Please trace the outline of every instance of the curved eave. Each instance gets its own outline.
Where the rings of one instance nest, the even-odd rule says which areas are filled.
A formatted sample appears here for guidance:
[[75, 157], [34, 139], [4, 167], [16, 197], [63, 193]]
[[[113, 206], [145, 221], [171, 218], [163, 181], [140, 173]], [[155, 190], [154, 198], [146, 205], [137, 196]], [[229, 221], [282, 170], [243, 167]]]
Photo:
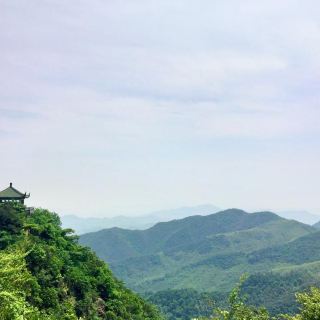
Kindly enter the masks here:
[[27, 198], [29, 198], [30, 195], [25, 195], [27, 196], [13, 197], [0, 197], [0, 200], [23, 200]]

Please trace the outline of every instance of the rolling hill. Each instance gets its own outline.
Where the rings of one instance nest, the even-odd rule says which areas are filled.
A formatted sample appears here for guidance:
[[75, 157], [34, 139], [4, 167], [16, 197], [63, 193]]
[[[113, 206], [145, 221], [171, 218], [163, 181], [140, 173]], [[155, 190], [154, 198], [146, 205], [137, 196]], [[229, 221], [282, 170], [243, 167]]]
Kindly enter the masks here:
[[269, 272], [275, 268], [295, 265], [295, 261], [285, 261], [268, 259], [268, 248], [273, 252], [275, 247], [284, 251], [288, 248], [284, 246], [292, 243], [298, 247], [296, 239], [305, 236], [312, 236], [315, 231], [313, 227], [291, 220], [284, 219], [271, 212], [248, 213], [237, 209], [230, 209], [207, 216], [194, 216], [183, 219], [160, 223], [146, 230], [128, 230], [117, 228], [108, 229], [97, 232], [86, 234], [80, 237], [80, 242], [94, 249], [101, 258], [109, 263], [116, 275], [130, 287], [142, 293], [148, 291], [158, 292], [162, 290], [191, 288], [200, 291], [211, 291], [228, 292], [234, 285], [242, 274], [246, 272], [253, 274], [260, 272]]

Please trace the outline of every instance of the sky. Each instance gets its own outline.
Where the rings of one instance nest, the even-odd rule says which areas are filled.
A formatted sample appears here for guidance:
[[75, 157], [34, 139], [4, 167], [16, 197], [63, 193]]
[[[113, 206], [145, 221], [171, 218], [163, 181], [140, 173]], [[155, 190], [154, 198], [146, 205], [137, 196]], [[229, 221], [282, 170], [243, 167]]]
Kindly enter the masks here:
[[67, 0], [0, 0], [0, 104], [1, 190], [11, 182], [19, 189], [32, 192], [27, 205], [44, 207], [62, 214], [76, 214], [82, 216], [105, 216], [141, 214], [149, 211], [210, 203], [223, 208], [235, 207], [253, 211], [266, 208], [275, 210], [302, 209], [320, 213], [319, 193], [320, 167], [320, 2], [316, 0], [183, 0]]

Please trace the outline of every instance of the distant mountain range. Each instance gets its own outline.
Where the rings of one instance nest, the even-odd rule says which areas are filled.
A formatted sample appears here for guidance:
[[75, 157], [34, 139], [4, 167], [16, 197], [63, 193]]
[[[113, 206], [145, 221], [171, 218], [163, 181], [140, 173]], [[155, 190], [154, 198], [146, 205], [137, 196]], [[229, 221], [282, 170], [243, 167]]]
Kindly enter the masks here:
[[[116, 227], [133, 230], [143, 230], [151, 227], [160, 222], [166, 222], [171, 220], [180, 219], [190, 216], [197, 215], [201, 215], [203, 216], [215, 213], [222, 210], [216, 206], [209, 204], [205, 204], [203, 205], [188, 207], [183, 207], [175, 209], [158, 211], [139, 216], [119, 216], [108, 218], [96, 218], [92, 217], [88, 218], [83, 218], [73, 215], [69, 215], [61, 216], [62, 225], [66, 228], [72, 228], [78, 234], [82, 234], [97, 231], [104, 229]], [[289, 211], [278, 211], [275, 213], [282, 217], [291, 220], [295, 220], [307, 224], [312, 225], [320, 221], [320, 217], [307, 211], [300, 210], [293, 210]]]
[[219, 207], [209, 204], [190, 207], [182, 207], [177, 209], [157, 211], [141, 216], [130, 217], [124, 216], [120, 216], [109, 218], [83, 218], [72, 215], [61, 216], [62, 224], [64, 228], [72, 228], [78, 234], [82, 234], [108, 228], [116, 227], [135, 230], [133, 229], [141, 230], [149, 228], [159, 222], [163, 222], [183, 218], [194, 215], [208, 215], [220, 211]]
[[320, 216], [309, 212], [304, 210], [288, 210], [286, 211], [276, 211], [277, 214], [282, 217], [291, 220], [295, 220], [306, 224], [313, 225], [318, 222], [320, 221]]
[[[87, 234], [81, 236], [80, 242], [94, 249], [100, 257], [109, 263], [114, 272], [132, 288], [141, 292], [148, 291], [157, 291], [172, 288], [178, 289], [188, 287], [200, 290], [229, 290], [234, 284], [242, 273], [247, 272], [253, 273], [262, 270], [269, 270], [283, 262], [261, 260], [259, 250], [270, 248], [275, 251], [274, 246], [281, 246], [302, 236], [308, 235], [316, 231], [313, 227], [291, 220], [284, 219], [271, 212], [249, 213], [236, 209], [232, 209], [206, 216], [194, 216], [178, 220], [159, 223], [146, 230], [128, 230], [117, 228], [113, 228]], [[263, 257], [267, 255], [266, 251], [261, 251]]]
[[316, 229], [320, 229], [320, 221], [318, 222], [313, 225]]
[[[91, 248], [106, 261], [117, 276], [133, 289], [148, 296], [161, 307], [161, 303], [169, 303], [173, 307], [164, 297], [169, 297], [176, 293], [181, 294], [179, 290], [192, 289], [198, 292], [216, 292], [221, 297], [231, 290], [242, 274], [247, 273], [251, 275], [246, 282], [246, 293], [254, 292], [250, 298], [253, 303], [262, 303], [275, 313], [295, 309], [294, 292], [303, 290], [309, 285], [320, 283], [320, 231], [313, 227], [294, 220], [285, 219], [271, 212], [248, 213], [238, 209], [231, 209], [204, 216], [193, 216], [182, 219], [159, 223], [146, 230], [129, 230], [118, 228], [107, 229], [82, 235], [79, 242]], [[261, 286], [268, 294], [258, 290]]]

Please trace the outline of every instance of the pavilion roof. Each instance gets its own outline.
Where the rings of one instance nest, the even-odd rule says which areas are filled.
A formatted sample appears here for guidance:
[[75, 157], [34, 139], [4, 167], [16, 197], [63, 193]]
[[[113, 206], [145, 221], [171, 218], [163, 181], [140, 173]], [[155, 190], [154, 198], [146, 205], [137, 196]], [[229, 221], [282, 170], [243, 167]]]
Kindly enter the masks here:
[[19, 191], [12, 186], [12, 184], [11, 182], [9, 187], [5, 189], [0, 192], [0, 198], [12, 199], [21, 198], [27, 198], [28, 196], [26, 194]]

